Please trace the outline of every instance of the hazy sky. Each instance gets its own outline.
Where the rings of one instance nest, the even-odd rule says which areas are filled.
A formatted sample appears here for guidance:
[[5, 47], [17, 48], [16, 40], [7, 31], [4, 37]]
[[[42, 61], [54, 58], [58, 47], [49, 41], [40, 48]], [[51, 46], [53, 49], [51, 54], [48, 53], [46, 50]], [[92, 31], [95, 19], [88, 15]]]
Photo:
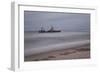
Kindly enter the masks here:
[[51, 29], [50, 28], [52, 25], [55, 29], [63, 31], [67, 31], [70, 32], [68, 31], [74, 32], [72, 31], [76, 32], [74, 31], [79, 32], [77, 31], [82, 32], [89, 32], [90, 30], [90, 14], [86, 14], [74, 13], [65, 13], [51, 12], [47, 12], [33, 11], [24, 11], [24, 31], [37, 31], [41, 29], [41, 25], [42, 26], [46, 29], [45, 30]]

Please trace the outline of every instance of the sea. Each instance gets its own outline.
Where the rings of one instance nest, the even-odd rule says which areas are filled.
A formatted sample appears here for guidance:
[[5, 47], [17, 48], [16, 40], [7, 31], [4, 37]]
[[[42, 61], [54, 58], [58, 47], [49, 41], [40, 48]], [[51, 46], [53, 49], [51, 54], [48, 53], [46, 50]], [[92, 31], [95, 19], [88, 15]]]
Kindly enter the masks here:
[[55, 50], [68, 49], [84, 45], [89, 44], [90, 44], [90, 33], [88, 32], [58, 32], [46, 33], [32, 32], [24, 32], [24, 55], [26, 56], [34, 54], [38, 54], [41, 53]]

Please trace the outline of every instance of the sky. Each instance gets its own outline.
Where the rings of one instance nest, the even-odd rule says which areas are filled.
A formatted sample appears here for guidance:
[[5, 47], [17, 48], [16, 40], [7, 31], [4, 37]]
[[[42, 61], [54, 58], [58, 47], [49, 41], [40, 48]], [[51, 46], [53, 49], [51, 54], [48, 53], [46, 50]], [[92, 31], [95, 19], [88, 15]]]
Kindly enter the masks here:
[[52, 26], [55, 28], [53, 29], [60, 30], [66, 32], [90, 32], [90, 14], [76, 13], [70, 13], [56, 12], [50, 12], [36, 11], [24, 11], [24, 31], [38, 31], [42, 28], [40, 27], [44, 27], [45, 30], [49, 30], [51, 27]]

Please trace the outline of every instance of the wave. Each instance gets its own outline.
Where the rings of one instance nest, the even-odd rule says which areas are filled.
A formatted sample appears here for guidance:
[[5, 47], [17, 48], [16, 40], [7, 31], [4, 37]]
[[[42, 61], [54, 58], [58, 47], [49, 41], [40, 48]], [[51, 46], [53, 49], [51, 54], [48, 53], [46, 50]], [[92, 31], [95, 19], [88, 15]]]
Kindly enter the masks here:
[[71, 32], [64, 33], [66, 32], [62, 33], [45, 33], [41, 34], [33, 33], [35, 34], [31, 33], [32, 34], [29, 33], [25, 34], [24, 41], [24, 55], [26, 56], [30, 55], [35, 54], [46, 52], [54, 50], [58, 50], [72, 48], [80, 46], [87, 44], [90, 44], [90, 34], [88, 33], [76, 32], [78, 33], [75, 32], [71, 33], [73, 32], [69, 33]]

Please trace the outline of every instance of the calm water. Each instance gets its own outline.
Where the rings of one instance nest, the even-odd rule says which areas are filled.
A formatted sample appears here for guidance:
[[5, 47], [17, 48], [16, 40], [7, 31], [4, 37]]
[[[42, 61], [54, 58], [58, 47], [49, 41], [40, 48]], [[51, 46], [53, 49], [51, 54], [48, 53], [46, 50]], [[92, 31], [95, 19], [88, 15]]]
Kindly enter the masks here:
[[85, 32], [65, 32], [51, 33], [39, 33], [29, 32], [25, 32], [24, 35], [24, 49], [25, 51], [24, 52], [25, 56], [38, 53], [45, 52], [47, 51], [61, 49], [68, 48], [76, 46], [84, 45], [85, 44], [89, 44], [90, 42], [89, 43], [90, 38], [90, 34]]

